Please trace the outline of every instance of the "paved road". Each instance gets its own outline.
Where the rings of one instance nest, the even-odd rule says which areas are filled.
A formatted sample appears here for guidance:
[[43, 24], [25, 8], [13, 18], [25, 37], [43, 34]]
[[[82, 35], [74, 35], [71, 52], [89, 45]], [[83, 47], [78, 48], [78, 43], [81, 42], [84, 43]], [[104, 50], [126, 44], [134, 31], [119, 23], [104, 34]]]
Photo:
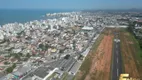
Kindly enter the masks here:
[[[113, 47], [114, 45], [113, 52], [113, 56], [112, 60], [113, 58], [112, 65], [112, 71], [111, 80], [119, 80], [119, 77], [122, 72], [122, 62], [121, 53], [120, 46], [120, 42], [115, 42], [114, 40], [114, 44]], [[115, 34], [115, 39], [119, 39], [117, 34], [116, 36]]]

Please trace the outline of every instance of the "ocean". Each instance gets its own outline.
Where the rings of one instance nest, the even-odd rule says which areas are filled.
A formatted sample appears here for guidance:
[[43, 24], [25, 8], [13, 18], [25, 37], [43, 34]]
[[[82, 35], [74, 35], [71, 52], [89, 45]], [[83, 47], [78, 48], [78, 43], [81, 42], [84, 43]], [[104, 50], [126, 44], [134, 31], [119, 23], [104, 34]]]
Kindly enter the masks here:
[[16, 22], [23, 23], [30, 21], [36, 20], [47, 19], [47, 17], [43, 17], [48, 13], [53, 13], [66, 12], [70, 12], [73, 10], [13, 10], [1, 9], [0, 12], [0, 25], [3, 25], [8, 23], [12, 23]]

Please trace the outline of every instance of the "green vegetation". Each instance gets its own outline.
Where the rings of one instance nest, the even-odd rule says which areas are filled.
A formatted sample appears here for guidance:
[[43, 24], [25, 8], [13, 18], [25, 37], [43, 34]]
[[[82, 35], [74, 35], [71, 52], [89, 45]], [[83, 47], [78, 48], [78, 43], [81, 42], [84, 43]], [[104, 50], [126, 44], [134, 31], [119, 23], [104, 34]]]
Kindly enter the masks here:
[[[139, 41], [138, 40], [134, 34], [128, 29], [130, 28], [126, 29], [121, 29], [120, 32], [121, 30], [121, 35], [120, 36], [122, 40], [121, 39], [122, 44], [120, 45], [123, 45], [123, 49], [125, 50], [124, 53], [126, 51], [128, 52], [125, 53], [130, 53], [131, 57], [132, 55], [134, 59], [133, 60], [135, 63], [136, 67], [135, 65], [136, 70], [138, 70], [138, 71], [137, 75], [138, 73], [142, 79], [142, 74], [141, 76], [142, 72], [142, 49], [140, 47]], [[124, 62], [126, 62], [124, 63], [128, 65], [130, 59], [131, 62], [132, 60], [132, 59], [129, 58], [129, 56], [124, 57], [126, 56], [124, 54], [123, 57], [122, 56]], [[129, 46], [128, 44], [126, 49], [128, 49], [126, 50], [124, 49], [125, 47], [126, 46], [124, 45], [129, 43]], [[134, 67], [132, 66], [128, 69], [132, 69]], [[124, 44], [122, 43], [126, 43]], [[129, 50], [131, 51], [129, 51], [127, 50]], [[126, 70], [126, 67], [125, 68]]]
[[140, 45], [142, 45], [142, 44], [139, 44], [140, 43], [138, 39], [135, 38], [133, 34], [129, 34], [131, 35], [129, 37], [133, 40], [134, 44], [134, 46], [137, 52], [136, 57], [137, 60], [141, 62], [142, 65], [142, 48], [140, 48]]
[[20, 55], [15, 53], [13, 55], [15, 56], [13, 57], [19, 60], [21, 60]]
[[75, 44], [76, 46], [76, 41], [74, 39], [73, 41], [73, 49], [74, 51], [76, 47]]
[[[130, 22], [129, 25], [129, 27], [127, 28], [130, 33], [134, 35], [138, 42], [141, 49], [142, 49], [142, 37], [138, 37], [133, 34], [133, 30], [136, 23], [137, 22]], [[142, 33], [142, 30], [140, 30], [140, 33]], [[142, 26], [142, 23], [138, 23], [141, 24]]]
[[68, 73], [65, 72], [62, 77], [61, 80], [67, 80]]
[[23, 34], [25, 34], [24, 30], [18, 33], [17, 34], [18, 38], [19, 37]]
[[6, 65], [10, 64], [10, 63], [6, 61], [6, 62], [3, 63]]
[[49, 46], [46, 44], [47, 45], [39, 44], [39, 49], [46, 50], [47, 50]]
[[47, 80], [49, 80], [53, 78], [55, 78], [53, 77], [57, 74], [55, 73], [54, 73], [50, 76], [49, 77]]
[[26, 56], [28, 58], [30, 58], [31, 56], [28, 52]]
[[11, 73], [13, 70], [13, 68], [11, 67], [7, 68], [6, 71], [7, 73]]
[[86, 58], [81, 67], [80, 66], [80, 70], [84, 72], [84, 73], [81, 79], [79, 80], [83, 80], [89, 72], [91, 64], [91, 60], [93, 60], [89, 57], [86, 57]]
[[6, 69], [6, 72], [9, 73], [13, 72], [13, 70], [16, 66], [15, 62], [12, 66]]
[[12, 47], [9, 49], [6, 50], [10, 52], [13, 51], [11, 50], [15, 48], [13, 47]]
[[139, 39], [137, 39], [135, 35], [129, 30], [129, 28], [125, 29], [121, 29], [121, 31], [126, 33], [127, 31], [129, 34], [128, 39], [132, 41], [133, 43], [134, 49], [135, 47], [136, 54], [134, 56], [137, 62], [138, 60], [140, 64], [141, 63], [142, 66], [142, 48], [139, 46], [141, 46], [140, 42], [142, 42], [141, 40], [139, 43]]
[[[134, 27], [137, 22], [129, 22], [129, 28], [128, 26], [127, 30], [124, 30], [130, 32], [131, 36], [130, 36], [133, 40], [135, 42], [135, 46], [137, 50], [138, 54], [141, 58], [142, 60], [142, 37], [139, 37], [135, 36], [134, 32], [133, 34]], [[141, 24], [142, 26], [142, 23], [138, 23]], [[141, 29], [141, 31], [142, 31], [142, 30]]]
[[19, 60], [21, 60], [21, 56], [23, 56], [23, 53], [9, 53], [9, 54], [4, 57], [6, 57], [11, 58], [9, 57], [13, 57]]
[[23, 56], [23, 54], [21, 53], [17, 53], [20, 55], [18, 56]]

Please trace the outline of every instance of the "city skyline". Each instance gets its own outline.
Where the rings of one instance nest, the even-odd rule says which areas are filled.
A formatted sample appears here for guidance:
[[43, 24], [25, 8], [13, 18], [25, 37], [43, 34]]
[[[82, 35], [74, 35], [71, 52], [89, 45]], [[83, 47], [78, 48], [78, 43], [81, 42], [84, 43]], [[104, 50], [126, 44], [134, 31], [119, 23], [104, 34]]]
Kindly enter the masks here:
[[135, 79], [139, 80], [142, 79], [142, 9], [141, 0], [75, 0], [12, 0], [1, 0], [0, 3], [0, 80], [109, 80], [130, 79]]
[[79, 10], [86, 9], [129, 9], [134, 8], [141, 9], [142, 7], [141, 2], [142, 4], [142, 1], [140, 0], [76, 0], [78, 1], [74, 0], [58, 0], [60, 1], [54, 0], [22, 0], [24, 1], [20, 0], [13, 0], [15, 1], [11, 0], [12, 1], [6, 0], [1, 0], [0, 3], [0, 9], [75, 9]]

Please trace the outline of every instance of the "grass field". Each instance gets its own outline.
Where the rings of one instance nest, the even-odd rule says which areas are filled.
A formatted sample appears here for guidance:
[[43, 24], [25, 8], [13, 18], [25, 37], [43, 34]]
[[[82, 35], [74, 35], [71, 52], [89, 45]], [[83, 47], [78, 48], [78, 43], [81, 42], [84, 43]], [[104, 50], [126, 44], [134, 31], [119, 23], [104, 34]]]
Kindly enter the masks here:
[[139, 46], [139, 44], [133, 35], [134, 34], [129, 33], [126, 29], [120, 29], [120, 34], [121, 44], [122, 58], [123, 58], [124, 70], [125, 73], [129, 73], [131, 77], [136, 78], [140, 78], [138, 77], [142, 78], [142, 56], [141, 58], [142, 51]]

